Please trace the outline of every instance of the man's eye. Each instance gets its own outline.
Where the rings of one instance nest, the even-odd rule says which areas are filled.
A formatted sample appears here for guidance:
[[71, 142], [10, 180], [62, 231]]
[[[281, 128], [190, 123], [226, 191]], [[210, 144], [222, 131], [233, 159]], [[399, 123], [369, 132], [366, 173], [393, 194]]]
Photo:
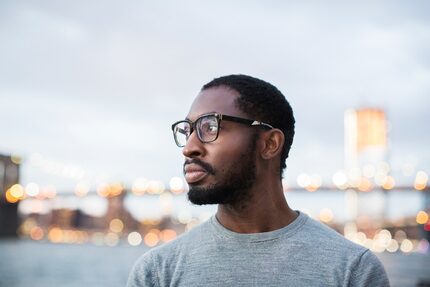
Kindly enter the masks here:
[[209, 125], [208, 130], [211, 132], [217, 132], [218, 128], [216, 125]]
[[217, 125], [213, 123], [212, 124], [210, 123], [204, 123], [202, 126], [202, 131], [206, 133], [216, 133], [218, 129]]

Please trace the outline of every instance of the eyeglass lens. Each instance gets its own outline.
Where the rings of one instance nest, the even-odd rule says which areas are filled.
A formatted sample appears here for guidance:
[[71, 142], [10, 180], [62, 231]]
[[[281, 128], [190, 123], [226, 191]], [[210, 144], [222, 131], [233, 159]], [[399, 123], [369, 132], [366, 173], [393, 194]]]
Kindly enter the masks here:
[[191, 127], [189, 123], [187, 122], [178, 122], [174, 128], [174, 135], [177, 145], [181, 147], [185, 145], [190, 134]]
[[217, 136], [218, 130], [218, 121], [216, 117], [211, 115], [212, 116], [207, 116], [199, 118], [196, 124], [199, 137], [202, 142], [210, 142], [215, 140]]
[[[201, 142], [206, 143], [214, 141], [217, 137], [218, 133], [218, 120], [215, 115], [209, 115], [198, 118], [195, 123], [195, 127], [197, 131], [197, 135]], [[186, 143], [191, 133], [191, 127], [189, 122], [184, 121], [179, 123], [175, 127], [174, 132], [176, 143], [180, 146], [185, 146]]]

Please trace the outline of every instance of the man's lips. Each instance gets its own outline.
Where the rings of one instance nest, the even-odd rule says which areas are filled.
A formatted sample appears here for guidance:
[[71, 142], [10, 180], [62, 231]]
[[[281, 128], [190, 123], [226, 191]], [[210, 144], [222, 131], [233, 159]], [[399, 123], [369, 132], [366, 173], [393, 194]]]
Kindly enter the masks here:
[[205, 169], [198, 165], [194, 164], [186, 164], [184, 168], [184, 175], [187, 182], [189, 184], [195, 183], [201, 180], [208, 175], [208, 173]]

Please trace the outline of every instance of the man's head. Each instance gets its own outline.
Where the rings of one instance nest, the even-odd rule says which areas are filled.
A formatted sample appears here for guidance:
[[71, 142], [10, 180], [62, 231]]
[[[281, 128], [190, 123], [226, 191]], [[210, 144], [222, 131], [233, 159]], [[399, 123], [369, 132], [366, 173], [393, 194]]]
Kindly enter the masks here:
[[285, 137], [285, 141], [282, 150], [280, 162], [280, 176], [286, 167], [286, 163], [293, 140], [295, 131], [295, 121], [292, 109], [289, 103], [284, 96], [276, 87], [269, 83], [253, 77], [245, 75], [230, 75], [217, 78], [204, 85], [201, 90], [205, 90], [214, 87], [225, 86], [237, 92], [239, 96], [236, 100], [237, 107], [244, 112], [251, 118], [257, 120], [267, 123], [282, 131]]
[[251, 196], [250, 190], [258, 178], [269, 165], [280, 176], [284, 168], [294, 133], [294, 119], [291, 108], [281, 93], [272, 85], [258, 79], [242, 75], [232, 75], [215, 79], [204, 86], [192, 105], [186, 120], [181, 123], [173, 125], [174, 132], [178, 135], [185, 135], [183, 153], [185, 157], [184, 171], [185, 177], [190, 187], [188, 195], [191, 202], [198, 204], [236, 204], [244, 201]]

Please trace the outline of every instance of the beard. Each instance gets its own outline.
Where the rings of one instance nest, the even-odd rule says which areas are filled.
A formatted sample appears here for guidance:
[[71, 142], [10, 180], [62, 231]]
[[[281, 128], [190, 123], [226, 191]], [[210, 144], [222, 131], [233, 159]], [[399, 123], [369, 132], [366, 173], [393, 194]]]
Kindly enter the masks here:
[[[255, 162], [256, 146], [256, 138], [253, 137], [247, 150], [236, 160], [230, 162], [236, 162], [239, 164], [231, 164], [230, 169], [225, 172], [225, 177], [217, 183], [207, 186], [189, 186], [188, 198], [190, 202], [197, 205], [214, 204], [225, 204], [235, 206], [245, 204], [251, 195], [250, 190], [256, 179], [256, 166]], [[190, 160], [210, 170], [213, 175], [217, 175], [217, 170], [213, 169], [209, 164], [201, 162], [200, 160]]]

